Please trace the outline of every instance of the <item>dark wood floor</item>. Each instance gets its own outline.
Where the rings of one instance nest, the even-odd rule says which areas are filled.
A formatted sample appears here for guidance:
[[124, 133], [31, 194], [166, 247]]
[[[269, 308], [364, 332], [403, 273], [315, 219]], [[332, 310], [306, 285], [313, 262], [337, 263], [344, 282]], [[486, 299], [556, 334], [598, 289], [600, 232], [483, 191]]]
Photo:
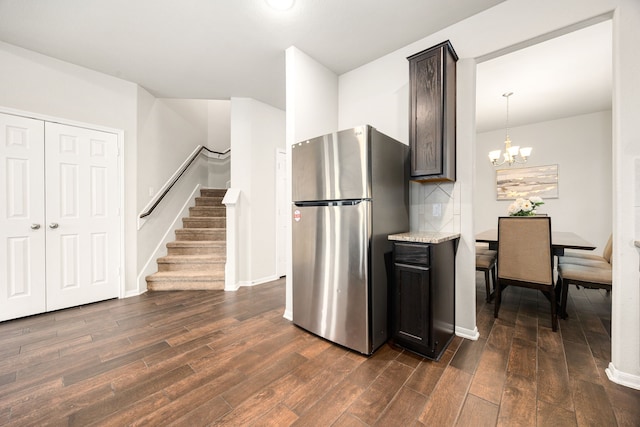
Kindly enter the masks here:
[[499, 320], [493, 319], [493, 305], [484, 303], [484, 285], [480, 274], [477, 289], [478, 326], [482, 337], [477, 342], [455, 338], [440, 362], [426, 360], [388, 344], [367, 358], [312, 336], [283, 319], [284, 280], [233, 292], [213, 291], [159, 292], [0, 323], [0, 425], [68, 425], [77, 426], [100, 425], [202, 426], [206, 425], [411, 426], [492, 426], [496, 425], [565, 426], [638, 426], [640, 421], [640, 391], [619, 386], [607, 380], [604, 370], [610, 359], [610, 299], [604, 291], [571, 289], [570, 319], [561, 321], [559, 333], [551, 332], [547, 300], [532, 290], [507, 289]]

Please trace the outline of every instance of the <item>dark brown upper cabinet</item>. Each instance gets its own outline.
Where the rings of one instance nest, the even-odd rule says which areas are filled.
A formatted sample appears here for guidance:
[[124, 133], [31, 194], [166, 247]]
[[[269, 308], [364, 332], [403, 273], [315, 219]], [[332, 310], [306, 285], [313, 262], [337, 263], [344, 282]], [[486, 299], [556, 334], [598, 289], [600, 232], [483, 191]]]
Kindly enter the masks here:
[[409, 138], [411, 157], [411, 180], [423, 182], [452, 182], [456, 180], [456, 64], [458, 57], [449, 40], [406, 58], [410, 66], [410, 131]]

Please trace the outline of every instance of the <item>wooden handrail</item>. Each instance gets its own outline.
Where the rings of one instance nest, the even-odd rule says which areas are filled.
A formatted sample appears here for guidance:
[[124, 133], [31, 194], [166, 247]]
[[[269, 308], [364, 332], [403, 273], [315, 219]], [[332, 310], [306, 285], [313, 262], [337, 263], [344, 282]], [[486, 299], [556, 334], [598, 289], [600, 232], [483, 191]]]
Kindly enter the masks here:
[[204, 151], [206, 151], [212, 154], [223, 155], [229, 154], [231, 150], [230, 148], [222, 152], [218, 152], [210, 149], [202, 145], [201, 148], [193, 154], [186, 164], [183, 166], [178, 174], [165, 189], [148, 210], [140, 214], [139, 218], [144, 218], [150, 215], [168, 193], [175, 184], [186, 171], [199, 155]]

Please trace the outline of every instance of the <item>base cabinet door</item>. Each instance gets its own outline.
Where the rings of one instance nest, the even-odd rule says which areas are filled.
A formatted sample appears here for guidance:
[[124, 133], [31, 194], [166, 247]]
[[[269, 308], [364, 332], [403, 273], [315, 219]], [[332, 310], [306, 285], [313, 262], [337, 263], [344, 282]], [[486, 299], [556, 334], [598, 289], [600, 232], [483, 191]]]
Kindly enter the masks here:
[[417, 351], [430, 349], [429, 322], [429, 268], [400, 264], [396, 264], [395, 271], [395, 278], [396, 286], [394, 298], [395, 308], [394, 329], [396, 341], [412, 348]]
[[407, 243], [394, 243], [394, 276], [391, 293], [392, 297], [391, 312], [392, 339], [398, 345], [430, 359], [438, 360], [455, 334], [455, 239], [437, 244]]

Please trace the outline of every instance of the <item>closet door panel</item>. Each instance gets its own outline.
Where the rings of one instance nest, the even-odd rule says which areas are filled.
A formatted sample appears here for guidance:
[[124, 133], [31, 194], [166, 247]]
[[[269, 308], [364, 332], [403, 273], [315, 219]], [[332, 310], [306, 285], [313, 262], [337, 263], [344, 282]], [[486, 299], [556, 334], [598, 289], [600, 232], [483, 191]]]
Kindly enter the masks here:
[[44, 123], [38, 120], [0, 113], [0, 283], [0, 321], [24, 316], [45, 311], [45, 254], [44, 201]]
[[47, 169], [46, 175], [48, 187], [46, 203], [47, 211], [47, 310], [54, 310], [102, 300], [118, 296], [119, 272], [119, 216], [117, 162], [117, 138], [116, 134], [52, 123], [46, 123], [46, 147]]

